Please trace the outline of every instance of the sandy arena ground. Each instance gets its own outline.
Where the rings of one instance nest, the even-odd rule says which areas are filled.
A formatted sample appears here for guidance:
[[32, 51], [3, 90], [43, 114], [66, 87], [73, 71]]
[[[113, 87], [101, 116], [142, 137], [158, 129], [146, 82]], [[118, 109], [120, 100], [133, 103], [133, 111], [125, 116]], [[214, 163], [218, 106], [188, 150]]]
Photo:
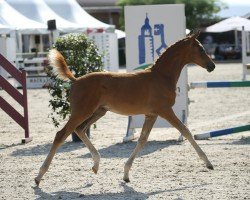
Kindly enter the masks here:
[[[126, 184], [122, 181], [124, 164], [137, 142], [121, 143], [127, 128], [127, 117], [109, 113], [97, 122], [97, 128], [91, 130], [91, 140], [102, 156], [99, 173], [95, 175], [91, 170], [92, 162], [89, 152], [82, 143], [73, 143], [70, 136], [58, 151], [47, 173], [41, 183], [39, 188], [35, 186], [34, 179], [51, 146], [55, 134], [59, 129], [54, 127], [48, 115], [51, 111], [48, 107], [49, 95], [46, 89], [28, 90], [30, 131], [34, 141], [24, 145], [19, 143], [24, 134], [23, 130], [6, 114], [1, 109], [0, 114], [0, 199], [12, 200], [17, 199], [93, 199], [97, 200], [126, 199], [130, 200], [141, 199], [165, 199], [186, 200], [193, 199], [197, 200], [218, 199], [222, 200], [235, 199], [250, 199], [250, 131], [197, 142], [206, 153], [215, 168], [212, 172], [207, 169], [187, 140], [180, 144], [176, 140], [180, 134], [174, 129], [154, 129], [151, 133], [148, 144], [140, 155], [135, 161], [130, 174], [131, 183]], [[188, 126], [193, 134], [197, 134], [212, 130], [250, 124], [250, 88], [222, 88], [220, 89], [196, 89], [189, 91], [189, 97], [192, 102], [189, 107]], [[240, 64], [218, 64], [216, 70], [210, 74], [199, 67], [192, 67], [188, 68], [189, 81], [224, 80], [241, 80], [242, 69]], [[13, 104], [17, 109], [21, 110], [19, 105], [3, 91], [0, 91], [0, 95]]]

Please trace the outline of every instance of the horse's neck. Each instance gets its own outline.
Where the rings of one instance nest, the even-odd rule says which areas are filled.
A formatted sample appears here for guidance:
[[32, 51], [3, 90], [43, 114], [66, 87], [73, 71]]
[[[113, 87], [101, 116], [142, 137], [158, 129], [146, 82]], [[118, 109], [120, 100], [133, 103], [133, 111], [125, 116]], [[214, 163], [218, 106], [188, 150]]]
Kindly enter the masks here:
[[179, 78], [181, 72], [183, 68], [187, 63], [187, 59], [186, 59], [185, 55], [181, 54], [182, 53], [177, 50], [179, 49], [167, 49], [158, 59], [155, 63], [152, 68], [152, 70], [159, 73], [163, 76], [172, 80], [173, 80], [173, 84], [175, 84], [176, 85]]

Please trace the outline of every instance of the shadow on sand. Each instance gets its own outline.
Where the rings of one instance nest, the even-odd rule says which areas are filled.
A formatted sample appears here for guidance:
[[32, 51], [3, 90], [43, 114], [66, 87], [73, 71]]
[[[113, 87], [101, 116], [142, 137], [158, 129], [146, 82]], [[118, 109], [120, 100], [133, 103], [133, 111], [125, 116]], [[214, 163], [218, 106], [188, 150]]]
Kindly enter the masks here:
[[[134, 142], [122, 143], [117, 143], [113, 145], [97, 150], [101, 153], [101, 157], [108, 158], [112, 157], [127, 158], [131, 154], [137, 143], [138, 142], [132, 141]], [[48, 154], [52, 144], [50, 142], [49, 144], [39, 145], [32, 147], [28, 148], [20, 149], [13, 151], [11, 155], [14, 156], [31, 156], [42, 155], [46, 155]], [[150, 154], [158, 150], [168, 147], [172, 145], [176, 145], [181, 144], [175, 140], [169, 140], [167, 141], [149, 141], [146, 145], [142, 152], [141, 151], [140, 156]], [[70, 152], [78, 149], [85, 148], [84, 144], [80, 142], [74, 143], [76, 142], [66, 142], [58, 149], [57, 153], [59, 153]], [[82, 156], [85, 158], [90, 158], [92, 154], [88, 153]]]
[[[124, 158], [128, 158], [136, 146], [137, 142], [135, 141], [130, 141], [132, 142], [122, 143], [117, 143], [107, 147], [98, 150], [101, 155], [101, 157], [106, 158], [117, 158], [115, 157]], [[14, 156], [27, 156], [46, 155], [48, 154], [50, 149], [52, 145], [52, 143], [46, 143], [48, 144], [39, 145], [22, 149], [20, 149], [13, 151], [11, 155]], [[168, 140], [166, 141], [149, 141], [139, 155], [140, 156], [142, 156], [147, 155], [159, 150], [175, 145], [181, 145], [182, 143], [175, 140]], [[85, 145], [81, 142], [66, 142], [58, 149], [57, 153], [61, 153], [74, 151], [83, 148], [85, 148]], [[234, 140], [226, 143], [215, 143], [217, 144], [211, 143], [201, 144], [201, 146], [205, 145], [229, 145], [227, 144], [236, 145], [245, 145], [250, 144], [250, 137], [242, 137], [242, 138], [238, 140]], [[80, 157], [86, 158], [90, 158], [92, 154], [88, 153]], [[5, 147], [1, 148], [4, 149]]]
[[[52, 143], [46, 143], [48, 144], [39, 145], [31, 147], [23, 148], [25, 149], [20, 149], [13, 151], [11, 155], [14, 156], [31, 156], [42, 155], [46, 155], [48, 154], [50, 149], [52, 145]], [[57, 153], [61, 153], [73, 151], [85, 147], [83, 143], [79, 142], [65, 142], [59, 149], [58, 147]]]
[[[152, 192], [146, 193], [139, 192], [134, 190], [133, 188], [122, 182], [121, 184], [120, 182], [120, 186], [123, 187], [124, 192], [114, 193], [109, 193], [93, 194], [89, 194], [87, 195], [76, 192], [58, 191], [59, 192], [47, 193], [43, 191], [43, 190], [38, 187], [33, 187], [36, 196], [37, 196], [36, 200], [51, 199], [49, 200], [56, 199], [73, 199], [100, 200], [121, 199], [138, 199], [142, 200], [147, 199], [151, 196], [159, 194], [173, 192], [180, 191], [192, 188], [204, 187], [208, 185], [209, 184], [202, 184], [198, 185], [186, 186], [174, 189], [164, 190], [160, 190]], [[179, 197], [178, 200], [182, 200]], [[169, 194], [166, 194], [166, 198], [167, 196]]]
[[250, 136], [248, 137], [243, 137], [239, 140], [232, 142], [232, 144], [241, 145], [249, 145], [250, 143]]
[[[137, 142], [133, 141], [125, 143], [118, 143], [98, 150], [102, 158], [117, 158], [115, 157], [124, 158], [128, 158], [136, 146]], [[149, 141], [140, 153], [139, 156], [142, 156], [150, 154], [154, 152], [168, 147], [173, 145], [177, 145], [181, 144], [181, 143], [175, 140], [168, 140], [166, 141]], [[82, 156], [85, 158], [90, 158], [92, 154], [88, 153]]]
[[147, 194], [135, 191], [132, 187], [128, 186], [124, 183], [121, 184], [121, 185], [124, 189], [124, 191], [122, 192], [114, 193], [106, 192], [108, 193], [94, 194], [89, 194], [87, 195], [76, 192], [72, 192], [62, 191], [55, 192], [50, 194], [50, 193], [43, 192], [42, 189], [35, 187], [34, 186], [35, 195], [38, 197], [35, 199], [39, 200], [48, 199], [74, 199], [101, 200], [120, 199], [131, 199], [132, 196], [134, 200], [135, 199], [147, 199], [149, 196], [165, 192], [166, 191], [160, 191], [149, 193]]
[[[224, 145], [249, 145], [250, 143], [250, 137], [249, 136], [245, 137], [241, 137], [240, 139], [232, 139], [216, 138], [217, 139], [211, 138], [206, 141], [211, 141], [211, 143], [208, 143], [200, 144], [200, 146], [217, 145], [221, 145], [219, 146]], [[213, 141], [216, 141], [216, 143], [213, 143]], [[217, 142], [220, 141], [222, 142]]]

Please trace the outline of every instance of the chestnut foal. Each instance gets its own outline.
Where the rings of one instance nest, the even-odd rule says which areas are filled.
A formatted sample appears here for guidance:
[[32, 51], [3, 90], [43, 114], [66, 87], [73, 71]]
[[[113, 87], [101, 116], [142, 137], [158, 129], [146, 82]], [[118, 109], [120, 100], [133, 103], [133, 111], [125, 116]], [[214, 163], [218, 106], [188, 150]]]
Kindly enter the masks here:
[[137, 145], [124, 167], [124, 175], [123, 180], [129, 183], [129, 171], [136, 156], [142, 149], [146, 143], [150, 132], [156, 120], [157, 116], [164, 118], [179, 131], [192, 145], [201, 159], [205, 162], [207, 168], [214, 169], [212, 165], [205, 154], [201, 149], [193, 138], [189, 130], [176, 116], [172, 108], [175, 103], [176, 93], [176, 85], [183, 67], [189, 63], [194, 63], [204, 68], [209, 72], [213, 71], [215, 67], [214, 63], [206, 53], [203, 47], [197, 39], [199, 33], [195, 33], [177, 42], [166, 50], [151, 67], [143, 71], [128, 73], [101, 72], [88, 74], [79, 78], [75, 78], [68, 68], [63, 56], [55, 49], [51, 50], [49, 54], [49, 60], [51, 65], [55, 68], [60, 78], [64, 79], [68, 79], [73, 82], [69, 99], [71, 107], [71, 117], [63, 128], [56, 135], [53, 144], [47, 157], [40, 169], [38, 176], [35, 179], [37, 186], [49, 167], [57, 149], [74, 130], [90, 151], [94, 162], [92, 169], [96, 174], [99, 167], [100, 155], [86, 135], [85, 132], [91, 125], [103, 116], [108, 110], [119, 114], [131, 116], [132, 115], [145, 114], [145, 121]]

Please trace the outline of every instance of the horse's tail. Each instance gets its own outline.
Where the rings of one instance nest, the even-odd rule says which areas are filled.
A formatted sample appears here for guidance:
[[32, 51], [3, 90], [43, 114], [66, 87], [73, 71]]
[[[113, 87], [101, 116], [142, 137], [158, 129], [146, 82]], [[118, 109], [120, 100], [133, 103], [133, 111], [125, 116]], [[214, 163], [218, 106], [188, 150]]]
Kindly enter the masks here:
[[65, 80], [69, 79], [69, 80], [73, 81], [73, 82], [77, 80], [70, 70], [69, 69], [65, 60], [61, 53], [55, 49], [51, 49], [53, 50], [50, 50], [48, 55], [49, 63], [54, 69], [55, 69], [56, 73], [60, 79]]

